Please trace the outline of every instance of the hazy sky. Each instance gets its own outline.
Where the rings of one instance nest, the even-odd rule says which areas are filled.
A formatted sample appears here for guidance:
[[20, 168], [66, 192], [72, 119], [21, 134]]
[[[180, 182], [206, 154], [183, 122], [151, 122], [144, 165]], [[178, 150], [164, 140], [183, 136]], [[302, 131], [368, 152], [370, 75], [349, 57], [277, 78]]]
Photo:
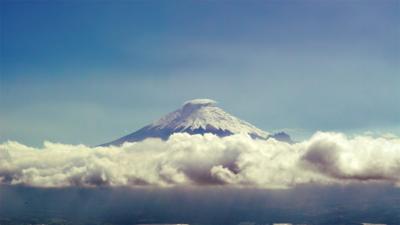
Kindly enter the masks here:
[[91, 145], [101, 144], [131, 132], [181, 106], [184, 101], [194, 98], [209, 98], [217, 100], [225, 110], [267, 131], [287, 130], [291, 134], [300, 138], [317, 130], [334, 130], [348, 133], [370, 131], [400, 133], [400, 1], [217, 1], [12, 1], [2, 0], [0, 4], [1, 25], [0, 74], [0, 141], [15, 140], [27, 144], [39, 145], [45, 140], [75, 144], [80, 143]]

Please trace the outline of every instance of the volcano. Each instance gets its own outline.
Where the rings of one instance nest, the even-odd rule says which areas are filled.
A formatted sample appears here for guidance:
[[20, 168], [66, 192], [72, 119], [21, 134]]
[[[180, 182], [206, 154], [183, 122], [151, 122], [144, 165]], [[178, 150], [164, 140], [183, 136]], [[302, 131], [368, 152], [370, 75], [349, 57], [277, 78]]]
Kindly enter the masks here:
[[169, 136], [175, 133], [203, 134], [207, 133], [211, 133], [221, 137], [237, 134], [246, 134], [255, 139], [264, 139], [273, 138], [279, 141], [292, 142], [290, 136], [284, 132], [280, 132], [275, 134], [271, 134], [258, 128], [247, 122], [239, 119], [226, 112], [222, 109], [216, 106], [217, 105], [216, 101], [209, 99], [194, 99], [184, 103], [182, 107], [164, 116], [157, 121], [138, 130], [130, 134], [113, 141], [100, 145], [103, 146], [111, 146], [109, 145], [119, 146], [126, 142], [134, 142], [141, 141], [147, 138], [160, 138], [164, 140], [168, 139]]

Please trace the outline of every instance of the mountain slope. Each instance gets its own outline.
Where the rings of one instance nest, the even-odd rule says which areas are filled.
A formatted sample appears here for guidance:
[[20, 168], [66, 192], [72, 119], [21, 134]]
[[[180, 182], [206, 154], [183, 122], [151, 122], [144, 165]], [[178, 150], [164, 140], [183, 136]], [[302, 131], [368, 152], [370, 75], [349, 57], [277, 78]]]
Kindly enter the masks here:
[[[266, 139], [274, 136], [248, 123], [233, 116], [216, 106], [216, 102], [209, 99], [195, 99], [190, 101], [185, 102], [181, 108], [168, 114], [157, 121], [140, 129], [135, 132], [108, 143], [102, 145], [102, 146], [115, 145], [120, 145], [126, 142], [134, 142], [143, 140], [152, 137], [166, 139], [173, 133], [185, 132], [191, 134], [197, 134], [212, 133], [221, 137], [240, 133], [247, 134], [254, 138]], [[282, 132], [277, 134], [277, 140], [286, 141], [291, 141], [289, 136]]]

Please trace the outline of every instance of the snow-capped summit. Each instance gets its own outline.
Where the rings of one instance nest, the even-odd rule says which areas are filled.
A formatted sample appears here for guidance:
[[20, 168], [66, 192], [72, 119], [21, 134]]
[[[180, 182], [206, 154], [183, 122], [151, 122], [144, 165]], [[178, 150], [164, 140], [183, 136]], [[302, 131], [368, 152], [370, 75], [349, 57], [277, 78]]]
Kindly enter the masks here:
[[102, 145], [104, 146], [111, 145], [120, 145], [125, 142], [131, 142], [140, 141], [147, 138], [156, 137], [163, 139], [167, 139], [171, 134], [176, 133], [183, 132], [191, 134], [197, 134], [212, 133], [221, 137], [240, 133], [249, 135], [254, 138], [266, 139], [274, 136], [248, 123], [233, 116], [216, 106], [217, 102], [210, 99], [194, 99], [184, 103], [182, 107], [166, 115], [157, 121], [140, 129], [140, 130], [111, 142]]
[[208, 99], [195, 99], [190, 101], [185, 102], [182, 108], [168, 114], [152, 124], [151, 127], [162, 129], [170, 129], [174, 131], [183, 131], [208, 130], [225, 132], [236, 133], [245, 133], [256, 136], [263, 137], [267, 137], [268, 133], [265, 132], [248, 123], [237, 118], [227, 113], [216, 105], [216, 101]]

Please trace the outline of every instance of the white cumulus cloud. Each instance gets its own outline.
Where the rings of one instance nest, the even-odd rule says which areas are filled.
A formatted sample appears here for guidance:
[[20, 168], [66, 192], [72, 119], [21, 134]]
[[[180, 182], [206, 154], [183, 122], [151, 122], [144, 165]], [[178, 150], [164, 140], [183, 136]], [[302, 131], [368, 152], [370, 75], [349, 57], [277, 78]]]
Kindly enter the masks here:
[[210, 185], [223, 185], [235, 187], [280, 188], [289, 188], [299, 184], [309, 183], [328, 184], [345, 184], [357, 182], [386, 182], [400, 185], [400, 137], [375, 137], [367, 135], [348, 137], [340, 133], [317, 132], [309, 139], [298, 143], [290, 144], [272, 140], [255, 140], [245, 135], [234, 135], [221, 138], [211, 134], [201, 135], [191, 135], [183, 133], [174, 134], [166, 141], [155, 139], [148, 139], [142, 142], [128, 143], [119, 147], [90, 147], [82, 145], [70, 145], [46, 142], [42, 148], [35, 148], [11, 141], [0, 144], [0, 183], [12, 185], [23, 185], [43, 187], [92, 186], [161, 186]]

